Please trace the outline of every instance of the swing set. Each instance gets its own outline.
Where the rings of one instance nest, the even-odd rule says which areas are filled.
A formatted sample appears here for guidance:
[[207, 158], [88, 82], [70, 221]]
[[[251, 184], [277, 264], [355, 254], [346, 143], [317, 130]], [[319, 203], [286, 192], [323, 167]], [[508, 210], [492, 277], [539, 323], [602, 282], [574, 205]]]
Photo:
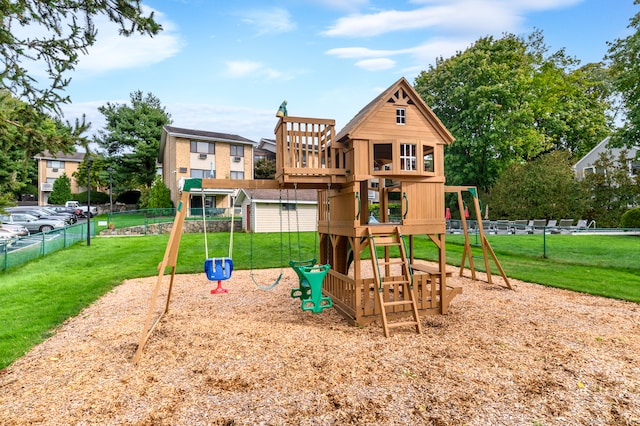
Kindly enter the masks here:
[[[228, 289], [222, 287], [221, 281], [230, 279], [234, 268], [232, 259], [233, 243], [235, 196], [232, 203], [231, 225], [228, 257], [209, 258], [209, 253], [204, 195], [206, 185], [202, 179], [186, 179], [183, 185], [181, 199], [176, 210], [176, 215], [164, 256], [158, 267], [159, 272], [154, 289], [138, 347], [133, 359], [134, 364], [138, 362], [148, 339], [163, 316], [168, 312], [173, 285], [175, 277], [177, 257], [186, 213], [186, 207], [191, 191], [199, 188], [202, 196], [203, 211], [202, 216], [205, 251], [204, 271], [208, 280], [217, 282], [217, 287], [211, 290], [211, 294], [223, 294], [228, 293]], [[288, 263], [296, 273], [299, 279], [299, 287], [291, 290], [291, 297], [301, 299], [301, 310], [318, 313], [333, 306], [331, 298], [322, 295], [322, 282], [330, 268], [329, 264], [317, 265], [315, 259], [304, 261], [296, 261], [292, 260]], [[170, 268], [169, 286], [165, 306], [153, 322], [153, 318], [157, 301], [167, 268]], [[253, 273], [253, 233], [250, 232], [250, 276], [255, 285], [262, 290], [269, 290], [275, 287], [280, 282], [283, 275], [283, 269], [274, 282], [268, 285], [262, 285], [258, 283]], [[283, 204], [281, 194], [279, 203], [280, 221], [280, 244], [281, 264], [285, 264], [282, 258], [284, 245], [282, 234], [282, 218]], [[296, 220], [298, 224], [298, 251], [300, 254], [300, 240], [299, 221], [296, 208]], [[297, 186], [295, 186], [296, 200], [297, 204]], [[288, 248], [291, 254], [291, 241]]]

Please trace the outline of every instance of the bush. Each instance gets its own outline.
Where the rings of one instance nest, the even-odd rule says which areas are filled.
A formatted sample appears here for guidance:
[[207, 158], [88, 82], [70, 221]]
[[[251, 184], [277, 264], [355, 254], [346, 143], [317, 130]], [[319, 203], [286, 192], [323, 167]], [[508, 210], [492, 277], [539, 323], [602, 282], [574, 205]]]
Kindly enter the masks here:
[[137, 204], [141, 196], [141, 192], [138, 190], [130, 190], [122, 193], [115, 199], [115, 202], [119, 203], [128, 204]]
[[620, 226], [623, 228], [640, 228], [640, 207], [632, 209], [625, 212], [622, 216], [620, 222]]
[[[91, 191], [91, 205], [98, 204], [105, 204], [109, 203], [109, 194], [103, 192], [95, 191]], [[74, 197], [79, 203], [83, 204], [87, 204], [87, 192], [82, 192], [75, 195]]]

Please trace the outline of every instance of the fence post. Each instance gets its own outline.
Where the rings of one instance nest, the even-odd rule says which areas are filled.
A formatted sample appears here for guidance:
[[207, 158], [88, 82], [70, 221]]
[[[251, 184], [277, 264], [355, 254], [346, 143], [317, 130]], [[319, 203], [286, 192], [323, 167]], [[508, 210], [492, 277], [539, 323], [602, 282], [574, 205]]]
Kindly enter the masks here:
[[8, 269], [8, 244], [5, 244], [4, 247], [5, 256], [4, 257], [4, 271], [6, 272]]

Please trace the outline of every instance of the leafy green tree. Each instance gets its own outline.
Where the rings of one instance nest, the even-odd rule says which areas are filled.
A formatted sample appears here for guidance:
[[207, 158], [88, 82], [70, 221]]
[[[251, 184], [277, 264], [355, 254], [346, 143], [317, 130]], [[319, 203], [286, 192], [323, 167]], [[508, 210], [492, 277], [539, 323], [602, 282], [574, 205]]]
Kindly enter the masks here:
[[[69, 98], [63, 94], [70, 81], [69, 75], [77, 65], [80, 55], [96, 42], [98, 32], [94, 25], [95, 18], [102, 15], [120, 26], [120, 35], [127, 36], [135, 33], [146, 34], [152, 36], [161, 31], [161, 26], [154, 21], [153, 12], [148, 15], [143, 14], [139, 0], [105, 0], [101, 1], [68, 1], [60, 2], [24, 1], [4, 1], [0, 3], [0, 14], [2, 21], [0, 28], [0, 56], [2, 60], [2, 69], [0, 87], [6, 88], [18, 98], [23, 99], [38, 111], [46, 110], [59, 112], [59, 104], [68, 102]], [[47, 79], [36, 78], [27, 66], [44, 70], [47, 74]], [[39, 86], [40, 81], [48, 81], [48, 86]], [[7, 120], [0, 115], [0, 121]]]
[[[619, 38], [609, 44], [609, 50], [605, 59], [610, 61], [610, 71], [614, 86], [621, 98], [621, 106], [625, 120], [623, 126], [616, 135], [620, 146], [640, 146], [640, 84], [640, 62], [638, 58], [640, 54], [640, 12], [631, 18], [628, 27], [635, 32], [624, 38]], [[633, 4], [640, 5], [640, 0], [635, 0]]]
[[33, 156], [44, 151], [69, 153], [75, 151], [75, 143], [82, 138], [81, 134], [90, 127], [83, 122], [77, 122], [73, 129], [67, 125], [62, 124], [60, 120], [53, 118], [46, 114], [39, 112], [29, 105], [13, 98], [6, 90], [0, 90], [0, 192], [17, 196], [33, 179]]
[[581, 217], [585, 210], [584, 201], [587, 195], [582, 191], [582, 187], [575, 179], [570, 154], [566, 151], [553, 151], [527, 163], [514, 163], [510, 164], [492, 188], [489, 201], [491, 217], [511, 220], [522, 219], [556, 219]]
[[143, 186], [149, 188], [154, 182], [156, 175], [156, 165], [163, 126], [171, 123], [170, 115], [161, 104], [160, 100], [151, 93], [144, 94], [140, 91], [130, 93], [131, 105], [108, 103], [98, 109], [106, 119], [106, 128], [99, 131], [95, 141], [105, 150], [106, 155], [114, 169], [114, 181], [123, 186], [127, 182], [130, 187]]
[[548, 55], [540, 32], [535, 32], [527, 40], [507, 33], [500, 40], [489, 37], [481, 38], [468, 49], [448, 59], [438, 58], [435, 65], [420, 74], [415, 81], [416, 90], [457, 139], [447, 148], [445, 154], [445, 167], [447, 171], [447, 183], [452, 185], [473, 184], [486, 191], [510, 164], [525, 162], [553, 149], [567, 149], [578, 155], [594, 146], [608, 130], [606, 112], [607, 85], [603, 83], [601, 69], [596, 66], [589, 66], [573, 70], [578, 63], [561, 51]]
[[63, 204], [67, 201], [72, 200], [71, 187], [71, 182], [69, 177], [65, 173], [59, 177], [55, 180], [53, 186], [52, 191], [49, 195], [48, 200], [50, 204]]
[[254, 179], [274, 179], [276, 170], [276, 165], [274, 160], [270, 160], [265, 158], [259, 160], [255, 163], [254, 170]]

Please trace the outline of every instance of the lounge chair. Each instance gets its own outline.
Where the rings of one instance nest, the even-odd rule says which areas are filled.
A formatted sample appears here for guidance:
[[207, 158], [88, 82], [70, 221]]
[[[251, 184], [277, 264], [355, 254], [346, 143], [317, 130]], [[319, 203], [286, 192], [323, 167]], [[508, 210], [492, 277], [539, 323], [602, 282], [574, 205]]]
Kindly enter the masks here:
[[495, 224], [495, 228], [496, 234], [511, 234], [511, 227], [508, 220], [497, 220]]
[[531, 224], [529, 225], [532, 225], [533, 231], [535, 233], [543, 233], [545, 230], [546, 222], [547, 224], [546, 220], [542, 219], [543, 220], [533, 220]]
[[524, 233], [529, 234], [533, 232], [529, 225], [527, 220], [515, 220], [513, 225], [514, 233], [517, 234], [522, 234]]
[[561, 219], [558, 226], [561, 232], [569, 233], [571, 230], [573, 223], [573, 219]]

